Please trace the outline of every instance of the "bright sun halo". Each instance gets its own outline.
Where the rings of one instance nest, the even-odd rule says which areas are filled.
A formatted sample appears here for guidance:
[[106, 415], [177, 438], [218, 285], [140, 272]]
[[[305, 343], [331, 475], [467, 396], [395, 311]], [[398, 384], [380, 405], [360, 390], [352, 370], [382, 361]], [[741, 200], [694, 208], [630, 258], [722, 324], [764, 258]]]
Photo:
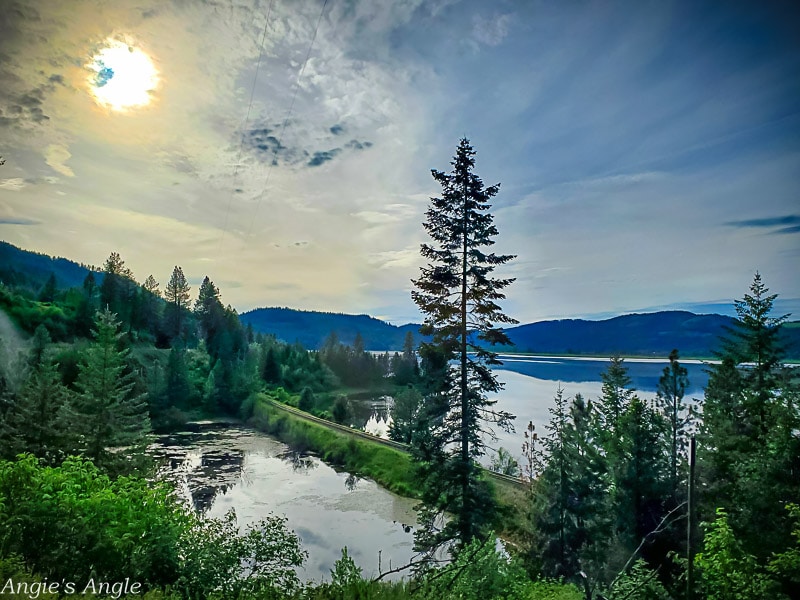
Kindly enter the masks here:
[[147, 105], [151, 100], [151, 93], [158, 85], [158, 74], [149, 57], [141, 50], [118, 40], [108, 40], [105, 45], [93, 58], [88, 67], [93, 73], [89, 78], [89, 86], [98, 103], [118, 111]]

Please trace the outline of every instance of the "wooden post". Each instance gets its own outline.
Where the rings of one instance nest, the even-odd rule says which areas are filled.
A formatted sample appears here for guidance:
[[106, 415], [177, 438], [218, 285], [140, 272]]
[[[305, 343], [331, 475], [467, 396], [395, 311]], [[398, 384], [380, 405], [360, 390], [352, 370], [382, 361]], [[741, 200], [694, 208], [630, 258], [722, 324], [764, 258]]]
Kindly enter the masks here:
[[696, 451], [696, 441], [693, 435], [690, 440], [689, 457], [689, 474], [688, 487], [687, 510], [687, 528], [686, 545], [687, 567], [687, 591], [686, 596], [687, 600], [693, 600], [693, 580], [694, 576], [693, 561], [693, 549], [692, 545], [694, 524], [694, 485], [695, 473]]

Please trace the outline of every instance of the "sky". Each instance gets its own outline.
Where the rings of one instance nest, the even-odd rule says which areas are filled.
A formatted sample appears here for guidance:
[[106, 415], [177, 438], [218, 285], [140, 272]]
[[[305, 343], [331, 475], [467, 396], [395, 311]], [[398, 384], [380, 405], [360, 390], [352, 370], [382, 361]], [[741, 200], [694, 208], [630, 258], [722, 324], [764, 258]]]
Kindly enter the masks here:
[[[181, 266], [195, 292], [206, 274], [221, 290], [223, 301], [241, 312], [264, 305], [371, 315], [398, 324], [422, 319], [409, 295], [421, 267], [420, 244], [428, 241], [422, 224], [429, 199], [442, 191], [429, 171], [448, 170], [460, 138], [467, 137], [477, 152], [475, 172], [487, 185], [502, 184], [491, 208], [499, 232], [492, 250], [517, 256], [495, 274], [516, 279], [501, 306], [522, 323], [555, 318], [591, 318], [669, 308], [728, 313], [759, 271], [770, 290], [780, 295], [780, 308], [800, 316], [800, 14], [791, 2], [451, 0], [0, 0], [0, 207], [0, 239], [26, 249], [101, 266], [111, 252], [118, 252], [140, 282], [152, 274], [164, 288], [175, 265]], [[122, 108], [101, 95], [112, 92], [138, 105]], [[148, 74], [128, 65], [144, 55], [154, 71]]]

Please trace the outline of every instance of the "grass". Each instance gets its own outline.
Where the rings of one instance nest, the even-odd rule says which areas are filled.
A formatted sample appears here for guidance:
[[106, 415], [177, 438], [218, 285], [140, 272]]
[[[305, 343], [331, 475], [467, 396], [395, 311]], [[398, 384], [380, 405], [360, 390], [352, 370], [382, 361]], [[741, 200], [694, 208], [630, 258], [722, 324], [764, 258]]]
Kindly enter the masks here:
[[257, 429], [275, 436], [296, 450], [303, 452], [312, 452], [326, 462], [339, 466], [354, 473], [371, 478], [384, 487], [400, 495], [418, 499], [420, 492], [415, 482], [414, 469], [410, 458], [406, 453], [341, 432], [329, 429], [322, 425], [304, 420], [273, 407], [260, 395], [253, 406], [253, 413], [249, 423]]
[[[256, 398], [249, 424], [259, 430], [276, 437], [296, 450], [302, 452], [311, 452], [326, 462], [335, 465], [362, 476], [369, 477], [390, 491], [409, 498], [420, 498], [420, 492], [415, 475], [415, 467], [407, 453], [297, 417], [272, 406], [266, 399], [279, 400], [265, 394]], [[514, 544], [524, 535], [525, 512], [528, 500], [524, 489], [512, 484], [485, 477], [500, 507], [500, 513], [495, 528], [502, 538]]]

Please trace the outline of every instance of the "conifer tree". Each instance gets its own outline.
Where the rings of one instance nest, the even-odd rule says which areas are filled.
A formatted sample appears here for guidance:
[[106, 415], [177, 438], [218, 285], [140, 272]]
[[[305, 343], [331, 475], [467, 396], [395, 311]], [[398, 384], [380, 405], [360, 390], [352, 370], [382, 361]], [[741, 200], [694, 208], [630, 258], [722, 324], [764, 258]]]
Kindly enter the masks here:
[[680, 458], [685, 450], [687, 441], [686, 436], [687, 428], [691, 421], [691, 416], [688, 412], [683, 399], [687, 387], [689, 383], [687, 369], [680, 364], [678, 351], [674, 348], [669, 354], [669, 366], [664, 368], [658, 387], [656, 401], [669, 425], [670, 451], [670, 478], [673, 495], [677, 493], [679, 478], [679, 466]]
[[[134, 393], [134, 375], [126, 369], [126, 358], [129, 351], [120, 347], [123, 334], [119, 332], [120, 323], [109, 310], [98, 312], [95, 322], [94, 343], [84, 352], [84, 361], [79, 367], [79, 372], [75, 385], [77, 392], [71, 406], [73, 431], [79, 436], [79, 449], [98, 466], [112, 473], [124, 472], [132, 469], [143, 451], [146, 444], [146, 434], [151, 430], [145, 395]], [[113, 447], [130, 447], [125, 453], [114, 452]]]
[[[497, 194], [499, 186], [484, 187], [482, 180], [473, 173], [475, 152], [467, 139], [461, 139], [449, 173], [432, 170], [433, 177], [442, 187], [442, 195], [432, 199], [423, 226], [434, 243], [421, 245], [421, 254], [428, 262], [414, 282], [412, 298], [426, 317], [421, 333], [433, 336], [430, 343], [447, 363], [454, 360], [452, 367], [429, 374], [438, 377], [434, 394], [426, 399], [427, 407], [420, 413], [428, 419], [429, 429], [420, 438], [416, 456], [422, 467], [424, 509], [421, 513], [421, 527], [416, 538], [417, 547], [428, 551], [454, 539], [464, 545], [487, 534], [494, 511], [493, 503], [481, 480], [477, 459], [485, 453], [484, 435], [491, 435], [490, 424], [510, 429], [513, 416], [492, 408], [495, 403], [488, 395], [503, 388], [490, 369], [500, 361], [485, 345], [511, 344], [506, 334], [498, 326], [517, 322], [504, 314], [497, 302], [505, 297], [502, 291], [514, 280], [491, 277], [495, 268], [512, 260], [513, 256], [486, 252], [498, 233], [493, 223], [489, 200]], [[445, 511], [453, 517], [439, 529], [435, 524]]]
[[52, 466], [60, 464], [71, 448], [69, 437], [66, 407], [69, 394], [67, 388], [62, 385], [56, 365], [48, 361], [42, 361], [32, 373], [16, 400], [0, 425], [0, 450], [5, 458], [13, 458], [17, 453], [30, 452], [46, 464]]
[[543, 443], [547, 456], [542, 473], [533, 484], [532, 518], [535, 531], [532, 562], [540, 564], [543, 575], [578, 581], [580, 572], [586, 572], [594, 580], [599, 578], [604, 564], [612, 530], [608, 491], [607, 465], [601, 451], [597, 428], [598, 415], [592, 401], [585, 401], [579, 393], [569, 404], [563, 396], [563, 392], [559, 387], [551, 410], [551, 417]]
[[46, 282], [42, 288], [39, 294], [38, 300], [42, 302], [52, 303], [55, 299], [57, 288], [57, 284], [55, 274], [51, 272]]
[[190, 287], [187, 282], [182, 270], [179, 266], [175, 266], [165, 291], [164, 297], [167, 303], [167, 312], [166, 317], [168, 334], [171, 339], [182, 339], [185, 334], [186, 313], [188, 312]]
[[771, 317], [776, 294], [770, 294], [757, 272], [748, 293], [735, 304], [738, 320], [723, 341], [719, 364], [712, 365], [703, 405], [703, 418], [698, 455], [703, 481], [704, 498], [700, 506], [708, 520], [719, 507], [728, 511], [730, 525], [749, 551], [763, 561], [773, 553], [783, 551], [791, 542], [791, 530], [785, 505], [788, 500], [800, 497], [800, 404], [800, 385], [790, 369], [783, 364], [784, 354], [779, 338], [780, 327], [789, 316]]

